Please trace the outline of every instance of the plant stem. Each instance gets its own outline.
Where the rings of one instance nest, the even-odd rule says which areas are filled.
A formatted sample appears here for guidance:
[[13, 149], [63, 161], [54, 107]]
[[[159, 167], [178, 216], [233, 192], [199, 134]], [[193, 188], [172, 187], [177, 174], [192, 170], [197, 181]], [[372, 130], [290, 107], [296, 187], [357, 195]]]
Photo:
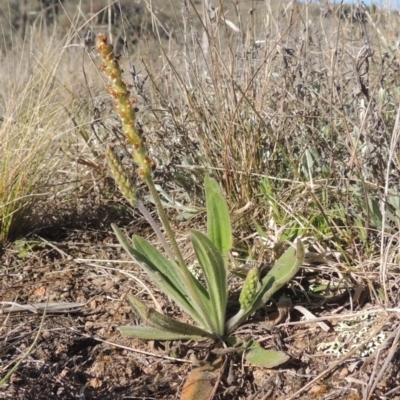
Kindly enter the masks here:
[[157, 211], [168, 238], [175, 253], [178, 263], [183, 270], [187, 268], [181, 252], [178, 245], [174, 234], [171, 227], [169, 220], [163, 207], [161, 200], [157, 191], [155, 187], [154, 182], [151, 175], [150, 175], [145, 178], [145, 180], [148, 186], [151, 194], [153, 198]]
[[164, 236], [156, 222], [147, 209], [140, 200], [137, 203], [137, 207], [147, 221], [151, 226], [159, 239], [161, 242], [166, 252], [172, 261], [173, 261], [174, 257], [174, 254], [166, 240], [165, 236]]

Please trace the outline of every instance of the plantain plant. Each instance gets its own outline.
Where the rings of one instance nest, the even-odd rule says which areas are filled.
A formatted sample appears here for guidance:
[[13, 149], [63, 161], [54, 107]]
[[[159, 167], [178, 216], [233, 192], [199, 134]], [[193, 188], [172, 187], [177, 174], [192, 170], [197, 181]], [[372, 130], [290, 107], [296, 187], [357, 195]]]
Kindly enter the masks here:
[[[137, 207], [153, 227], [165, 250], [165, 255], [146, 240], [136, 235], [129, 241], [115, 224], [111, 226], [122, 246], [133, 259], [137, 260], [156, 286], [193, 319], [195, 325], [180, 322], [148, 307], [131, 294], [127, 298], [132, 308], [143, 323], [143, 326], [123, 326], [119, 328], [123, 335], [148, 340], [198, 339], [209, 338], [216, 340], [224, 340], [253, 313], [270, 299], [273, 294], [292, 279], [301, 267], [304, 257], [302, 242], [298, 239], [296, 249], [290, 246], [260, 283], [258, 268], [251, 269], [245, 281], [239, 299], [240, 309], [230, 320], [226, 318], [228, 294], [228, 254], [232, 246], [232, 233], [228, 206], [216, 180], [207, 176], [204, 183], [205, 187], [207, 216], [207, 235], [195, 230], [190, 231], [192, 244], [204, 278], [205, 285], [192, 274], [184, 260], [153, 181], [152, 172], [154, 165], [148, 154], [142, 138], [136, 129], [135, 118], [136, 100], [130, 97], [129, 86], [124, 83], [121, 76], [121, 68], [111, 46], [104, 35], [99, 35], [97, 39], [97, 49], [103, 61], [100, 68], [109, 78], [109, 91], [115, 102], [114, 106], [121, 119], [124, 133], [128, 143], [133, 147], [132, 158], [139, 168], [138, 174], [146, 182], [157, 209], [166, 237], [144, 206], [137, 198], [135, 190], [121, 164], [111, 149], [107, 149], [107, 157], [111, 172], [121, 192], [131, 205]], [[287, 356], [279, 352], [271, 351], [267, 352], [252, 341], [236, 347], [239, 351], [246, 351], [252, 360], [263, 359], [257, 364], [274, 366], [286, 361]]]

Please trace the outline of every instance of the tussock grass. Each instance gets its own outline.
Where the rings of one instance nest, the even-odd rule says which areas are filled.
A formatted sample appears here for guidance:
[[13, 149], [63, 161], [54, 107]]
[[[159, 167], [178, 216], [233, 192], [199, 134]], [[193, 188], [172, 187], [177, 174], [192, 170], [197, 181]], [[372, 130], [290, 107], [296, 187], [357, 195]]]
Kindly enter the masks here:
[[[58, 78], [61, 71], [68, 71], [70, 65], [59, 65], [65, 62], [64, 54], [66, 50], [65, 45], [70, 42], [70, 34], [60, 38], [55, 30], [37, 21], [37, 25], [33, 25], [23, 38], [15, 33], [11, 47], [4, 42], [0, 80], [2, 91], [0, 101], [1, 118], [0, 127], [0, 244], [4, 244], [9, 240], [28, 233], [27, 227], [37, 222], [36, 213], [42, 215], [47, 206], [51, 206], [51, 200], [56, 192], [54, 175], [58, 168], [63, 168], [65, 159], [64, 154], [59, 150], [68, 146], [67, 134], [70, 128], [65, 106], [68, 106], [70, 113], [74, 106], [74, 94], [66, 88]], [[12, 27], [3, 26], [3, 31], [7, 28], [12, 31]]]

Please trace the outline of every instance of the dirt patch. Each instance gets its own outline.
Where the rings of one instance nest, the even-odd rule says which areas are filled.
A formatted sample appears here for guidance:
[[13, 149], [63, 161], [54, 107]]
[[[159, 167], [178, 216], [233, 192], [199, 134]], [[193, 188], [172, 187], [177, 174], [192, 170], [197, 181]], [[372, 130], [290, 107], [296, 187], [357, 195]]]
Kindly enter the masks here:
[[[169, 315], [179, 316], [179, 312], [169, 300], [151, 286], [139, 268], [128, 260], [111, 231], [71, 231], [64, 241], [43, 244], [30, 252], [22, 259], [16, 249], [8, 249], [2, 256], [1, 301], [23, 304], [66, 302], [85, 303], [77, 311], [56, 313], [48, 311], [44, 319], [41, 311], [4, 313], [1, 317], [1, 377], [5, 374], [22, 355], [27, 353], [43, 323], [37, 344], [0, 391], [0, 399], [123, 399], [132, 398], [155, 399], [179, 399], [183, 384], [195, 360], [213, 360], [212, 343], [148, 343], [122, 337], [117, 330], [118, 326], [137, 323], [124, 297], [129, 290], [150, 303], [150, 295], [125, 273], [134, 275], [150, 288], [160, 306]], [[271, 329], [255, 319], [239, 329], [241, 335], [254, 337], [266, 347], [285, 350], [292, 358], [285, 366], [274, 370], [255, 368], [244, 364], [239, 355], [226, 357], [216, 397], [222, 399], [287, 399], [337, 362], [338, 356], [318, 350], [319, 343], [333, 341], [338, 335], [335, 331], [339, 321], [331, 320], [331, 331], [324, 333], [316, 323], [285, 324]], [[372, 373], [378, 374], [389, 353], [391, 341], [389, 336], [400, 324], [393, 315], [384, 344], [380, 346], [383, 350], [368, 357], [361, 357], [356, 354], [338, 363], [328, 374], [312, 384], [297, 398], [361, 399], [365, 390], [376, 382], [373, 398], [399, 398], [394, 395], [381, 396], [397, 386], [399, 371], [397, 350], [377, 381]], [[300, 320], [301, 314], [294, 310], [291, 314], [292, 323]]]

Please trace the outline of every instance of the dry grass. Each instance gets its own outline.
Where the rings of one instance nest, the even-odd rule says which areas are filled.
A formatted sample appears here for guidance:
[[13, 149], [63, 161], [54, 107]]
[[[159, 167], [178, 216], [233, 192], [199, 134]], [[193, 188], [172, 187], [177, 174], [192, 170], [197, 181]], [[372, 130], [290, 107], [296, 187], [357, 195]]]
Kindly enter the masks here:
[[[92, 61], [85, 61], [81, 56], [85, 51], [83, 44], [85, 23], [78, 27], [79, 17], [79, 10], [75, 10], [75, 14], [65, 15], [66, 25], [53, 25], [45, 19], [46, 13], [32, 12], [35, 17], [25, 31], [17, 31], [16, 27], [21, 25], [24, 16], [16, 12], [18, 6], [11, 4], [8, 10], [3, 8], [0, 20], [3, 33], [0, 113], [1, 119], [0, 134], [0, 242], [3, 246], [8, 241], [25, 235], [34, 228], [47, 223], [51, 218], [45, 214], [53, 214], [67, 203], [72, 206], [78, 193], [88, 180], [93, 186], [93, 179], [79, 163], [85, 165], [85, 159], [81, 157], [90, 147], [93, 134], [86, 134], [87, 125], [93, 120], [87, 113], [90, 100], [96, 95], [96, 91], [90, 92], [87, 79], [84, 75], [88, 62], [92, 68]], [[83, 147], [79, 134], [87, 140]], [[94, 74], [93, 79], [99, 81], [98, 74]]]
[[[35, 219], [37, 200], [73, 206], [77, 197], [97, 202], [115, 198], [113, 193], [105, 193], [107, 178], [104, 161], [105, 144], [114, 144], [124, 164], [129, 163], [122, 133], [95, 65], [99, 62], [95, 55], [81, 46], [88, 26], [95, 32], [112, 34], [128, 79], [135, 87], [139, 102], [138, 121], [153, 157], [157, 162], [156, 181], [173, 197], [165, 200], [182, 220], [195, 214], [194, 206], [203, 206], [203, 175], [210, 172], [219, 180], [229, 200], [235, 225], [236, 251], [244, 261], [267, 263], [279, 253], [279, 242], [301, 236], [306, 238], [309, 252], [303, 275], [293, 290], [297, 301], [323, 315], [328, 309], [331, 316], [343, 308], [355, 311], [370, 303], [387, 311], [398, 303], [398, 239], [400, 211], [399, 102], [399, 13], [385, 9], [358, 10], [349, 6], [323, 6], [294, 2], [221, 2], [218, 10], [209, 10], [206, 21], [201, 21], [201, 2], [143, 1], [138, 4], [122, 0], [101, 11], [107, 2], [96, 2], [96, 7], [78, 10], [72, 1], [59, 10], [55, 31], [37, 4], [36, 21], [30, 20], [23, 41], [21, 28], [12, 30], [5, 16], [15, 24], [23, 14], [15, 2], [9, 2], [12, 15], [2, 7], [3, 53], [0, 108], [3, 119], [0, 128], [0, 241], [5, 243], [24, 229], [24, 223]], [[369, 380], [362, 396], [367, 399], [377, 387], [380, 374]], [[376, 363], [388, 364], [395, 354], [387, 352], [387, 358], [376, 354]], [[256, 232], [268, 242], [269, 248], [254, 236]], [[139, 187], [139, 191], [147, 201], [147, 194]], [[199, 217], [193, 224], [202, 224]]]
[[[148, 53], [141, 53], [148, 78], [143, 90], [139, 80], [138, 90], [147, 111], [142, 118], [146, 137], [162, 136], [153, 150], [167, 173], [173, 168], [172, 180], [189, 192], [198, 186], [204, 171], [213, 171], [225, 188], [233, 208], [249, 207], [240, 222], [241, 236], [254, 231], [254, 224], [242, 222], [254, 219], [264, 228], [266, 235], [275, 244], [281, 239], [292, 239], [300, 234], [316, 238], [319, 248], [339, 250], [348, 267], [359, 265], [363, 273], [395, 263], [396, 253], [395, 246], [389, 250], [383, 243], [397, 243], [395, 236], [399, 225], [398, 156], [396, 117], [398, 113], [398, 53], [395, 49], [397, 15], [393, 12], [374, 9], [370, 12], [345, 6], [327, 7], [320, 11], [318, 6], [287, 2], [268, 7], [263, 3], [255, 3], [253, 13], [247, 14], [248, 5], [226, 4], [209, 13], [210, 19], [205, 21], [206, 36], [196, 13], [190, 3], [179, 11], [168, 5], [176, 27], [167, 40], [160, 34], [171, 31], [156, 13], [151, 13], [162, 66], [153, 62], [154, 42], [149, 38]], [[384, 261], [382, 256], [385, 251], [390, 257]], [[381, 288], [388, 285], [382, 281]]]
[[52, 176], [63, 158], [55, 153], [61, 142], [66, 126], [65, 114], [56, 81], [55, 74], [62, 56], [61, 47], [64, 45], [53, 36], [46, 40], [41, 33], [34, 33], [30, 42], [16, 42], [11, 49], [7, 49], [3, 58], [1, 79], [2, 93], [1, 108], [4, 112], [0, 129], [0, 241], [3, 245], [8, 240], [22, 234], [31, 221], [35, 204], [50, 197], [51, 193], [50, 185]]

